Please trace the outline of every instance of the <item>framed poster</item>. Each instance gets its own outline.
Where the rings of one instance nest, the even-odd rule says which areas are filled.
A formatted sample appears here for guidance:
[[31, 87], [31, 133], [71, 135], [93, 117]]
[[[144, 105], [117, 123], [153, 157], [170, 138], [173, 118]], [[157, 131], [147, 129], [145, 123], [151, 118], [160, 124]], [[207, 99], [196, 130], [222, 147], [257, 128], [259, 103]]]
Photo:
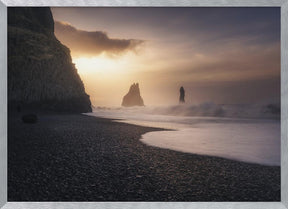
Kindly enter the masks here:
[[123, 208], [132, 207], [145, 208], [288, 208], [287, 179], [287, 72], [287, 1], [204, 1], [156, 1], [63, 2], [53, 1], [39, 2], [11, 1], [1, 2], [1, 123], [1, 179], [0, 206], [4, 208]]

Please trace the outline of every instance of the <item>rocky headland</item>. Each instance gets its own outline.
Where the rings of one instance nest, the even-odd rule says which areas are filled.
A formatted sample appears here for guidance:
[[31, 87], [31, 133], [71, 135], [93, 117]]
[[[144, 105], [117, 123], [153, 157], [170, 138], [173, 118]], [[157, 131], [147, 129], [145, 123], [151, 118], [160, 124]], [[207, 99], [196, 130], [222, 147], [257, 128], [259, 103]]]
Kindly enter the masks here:
[[70, 50], [57, 39], [54, 34], [54, 20], [50, 8], [33, 8], [29, 7], [17, 8], [8, 8], [8, 98], [9, 110], [21, 107], [36, 109], [57, 111], [64, 112], [91, 112], [91, 103], [89, 97], [85, 92], [84, 86], [71, 59]]

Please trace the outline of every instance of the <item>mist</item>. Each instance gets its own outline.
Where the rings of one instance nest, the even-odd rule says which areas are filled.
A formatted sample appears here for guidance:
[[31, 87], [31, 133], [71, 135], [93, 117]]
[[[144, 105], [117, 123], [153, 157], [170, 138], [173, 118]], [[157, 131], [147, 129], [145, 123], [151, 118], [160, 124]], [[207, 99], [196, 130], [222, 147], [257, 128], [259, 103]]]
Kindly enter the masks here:
[[280, 8], [132, 8], [52, 8], [53, 14], [56, 24], [55, 31], [58, 39], [70, 48], [73, 60], [94, 106], [120, 106], [123, 97], [128, 91], [131, 84], [139, 82], [140, 92], [146, 106], [161, 105], [178, 105], [179, 89], [182, 85], [186, 92], [186, 104], [193, 105], [210, 102], [216, 104], [259, 104], [280, 103], [280, 76], [281, 72], [280, 59]]

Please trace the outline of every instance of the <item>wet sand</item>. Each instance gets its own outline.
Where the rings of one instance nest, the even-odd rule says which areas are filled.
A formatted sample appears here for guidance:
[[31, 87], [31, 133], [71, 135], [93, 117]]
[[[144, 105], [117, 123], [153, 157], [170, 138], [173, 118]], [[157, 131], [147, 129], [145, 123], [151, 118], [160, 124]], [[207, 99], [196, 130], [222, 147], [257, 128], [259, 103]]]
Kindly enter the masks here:
[[92, 117], [81, 115], [60, 115], [44, 114], [40, 115], [38, 123], [34, 124], [23, 124], [19, 115], [9, 115], [8, 128], [8, 201], [280, 201], [280, 167], [274, 166], [265, 166], [240, 162], [214, 157], [203, 156], [184, 153], [148, 146], [139, 141], [141, 135], [150, 131], [160, 131], [161, 129], [137, 126], [113, 121], [106, 119]]

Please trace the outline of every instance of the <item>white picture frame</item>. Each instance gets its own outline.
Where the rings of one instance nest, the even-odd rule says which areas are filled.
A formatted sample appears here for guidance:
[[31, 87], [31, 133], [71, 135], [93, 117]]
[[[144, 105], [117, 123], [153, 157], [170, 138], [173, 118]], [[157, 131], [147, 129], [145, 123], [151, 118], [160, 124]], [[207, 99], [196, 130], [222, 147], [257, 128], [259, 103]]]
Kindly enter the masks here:
[[[0, 80], [0, 138], [0, 208], [7, 209], [62, 209], [67, 208], [71, 209], [118, 208], [165, 208], [218, 209], [284, 209], [288, 209], [288, 134], [287, 130], [288, 126], [288, 0], [156, 0], [158, 1], [148, 0], [143, 1], [137, 0], [83, 0], [0, 0]], [[124, 7], [137, 7], [141, 6], [158, 7], [164, 6], [169, 7], [179, 6], [184, 7], [196, 7], [194, 6], [209, 7], [281, 7], [281, 202], [7, 202], [7, 6], [62, 6], [77, 6]]]

